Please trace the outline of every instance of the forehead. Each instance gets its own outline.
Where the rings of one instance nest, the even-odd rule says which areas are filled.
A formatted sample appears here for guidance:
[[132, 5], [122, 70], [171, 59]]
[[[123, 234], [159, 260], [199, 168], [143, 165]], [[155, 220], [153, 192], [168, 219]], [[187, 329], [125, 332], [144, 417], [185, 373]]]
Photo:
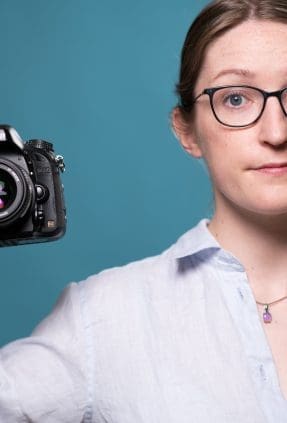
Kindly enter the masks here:
[[[215, 40], [208, 46], [198, 80], [199, 85], [204, 82], [204, 85], [214, 82], [224, 80], [228, 83], [233, 79], [243, 79], [250, 78], [261, 79], [264, 85], [264, 80], [273, 79], [284, 75], [287, 79], [287, 24], [261, 20], [251, 20], [243, 23], [230, 30]], [[229, 70], [239, 70], [239, 72], [229, 72]]]

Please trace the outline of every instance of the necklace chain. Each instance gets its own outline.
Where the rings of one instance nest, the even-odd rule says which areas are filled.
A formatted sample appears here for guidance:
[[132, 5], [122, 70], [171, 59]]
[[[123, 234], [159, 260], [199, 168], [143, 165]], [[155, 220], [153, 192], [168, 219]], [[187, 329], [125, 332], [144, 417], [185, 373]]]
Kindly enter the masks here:
[[287, 295], [285, 295], [285, 296], [278, 299], [272, 302], [266, 303], [268, 302], [262, 302], [256, 301], [257, 304], [264, 306], [266, 305], [270, 306], [280, 302], [281, 301], [285, 299], [287, 299]]

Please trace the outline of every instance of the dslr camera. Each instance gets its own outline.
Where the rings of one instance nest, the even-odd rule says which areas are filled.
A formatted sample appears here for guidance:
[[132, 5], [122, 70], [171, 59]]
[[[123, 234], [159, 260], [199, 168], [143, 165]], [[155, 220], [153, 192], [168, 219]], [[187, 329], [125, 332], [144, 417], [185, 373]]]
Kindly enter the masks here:
[[64, 235], [66, 227], [66, 213], [63, 194], [63, 186], [60, 179], [60, 175], [65, 169], [64, 161], [62, 156], [54, 154], [52, 143], [39, 139], [34, 139], [24, 142], [14, 128], [8, 125], [0, 125], [0, 247], [39, 242], [52, 241], [57, 239]]

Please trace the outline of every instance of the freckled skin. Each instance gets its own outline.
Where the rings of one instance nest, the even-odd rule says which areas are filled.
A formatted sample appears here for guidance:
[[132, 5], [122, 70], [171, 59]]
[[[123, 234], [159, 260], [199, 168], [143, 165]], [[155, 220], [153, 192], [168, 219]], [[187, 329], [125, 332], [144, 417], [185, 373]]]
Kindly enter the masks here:
[[[280, 177], [271, 177], [252, 170], [265, 162], [287, 162], [287, 119], [284, 115], [277, 99], [273, 98], [268, 99], [264, 113], [260, 120], [252, 126], [239, 129], [225, 127], [215, 120], [209, 105], [208, 96], [202, 96], [196, 104], [194, 121], [191, 126], [192, 130], [187, 143], [197, 143], [197, 150], [191, 149], [190, 153], [198, 157], [203, 156], [207, 163], [214, 188], [216, 215], [222, 215], [240, 210], [257, 214], [272, 215], [287, 213], [287, 174]], [[270, 91], [277, 90], [287, 86], [287, 25], [273, 22], [250, 20], [232, 29], [215, 41], [209, 46], [201, 72], [195, 88], [195, 94], [200, 93], [204, 88], [230, 84], [246, 84]], [[237, 68], [246, 69], [254, 74], [252, 77], [234, 74], [226, 74], [215, 78], [223, 69]]]

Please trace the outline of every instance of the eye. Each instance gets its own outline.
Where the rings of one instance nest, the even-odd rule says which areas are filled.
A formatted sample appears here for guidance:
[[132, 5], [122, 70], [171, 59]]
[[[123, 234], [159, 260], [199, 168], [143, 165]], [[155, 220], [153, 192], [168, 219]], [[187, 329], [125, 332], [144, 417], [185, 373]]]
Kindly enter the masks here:
[[247, 100], [246, 101], [246, 97], [243, 94], [239, 93], [232, 93], [224, 96], [224, 104], [234, 107], [239, 107], [245, 105]]
[[235, 94], [233, 94], [229, 96], [229, 100], [230, 104], [234, 106], [238, 106], [242, 104], [243, 100], [243, 97], [241, 95]]
[[239, 86], [230, 86], [228, 87], [220, 87], [216, 88], [213, 97], [213, 105], [216, 110], [220, 110], [231, 113], [244, 113], [250, 111], [254, 108], [262, 107], [261, 106], [264, 99], [262, 96], [260, 91], [256, 89], [251, 87]]

